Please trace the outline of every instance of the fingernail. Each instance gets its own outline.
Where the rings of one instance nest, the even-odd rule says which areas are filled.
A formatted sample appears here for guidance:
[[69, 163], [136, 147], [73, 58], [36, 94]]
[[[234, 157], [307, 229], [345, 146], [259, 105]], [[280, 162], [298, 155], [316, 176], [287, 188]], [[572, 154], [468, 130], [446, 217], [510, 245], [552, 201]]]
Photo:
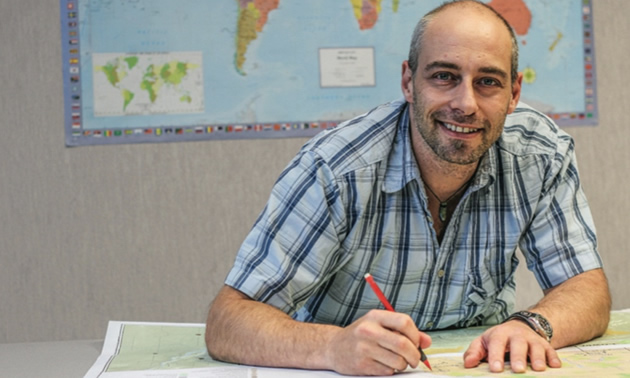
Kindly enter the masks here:
[[512, 366], [513, 369], [512, 370], [516, 372], [523, 372], [525, 369], [524, 365], [522, 362], [518, 361], [519, 362], [515, 362]]
[[492, 363], [492, 368], [491, 370], [495, 372], [499, 372], [503, 370], [503, 367], [501, 362], [500, 361], [496, 361]]

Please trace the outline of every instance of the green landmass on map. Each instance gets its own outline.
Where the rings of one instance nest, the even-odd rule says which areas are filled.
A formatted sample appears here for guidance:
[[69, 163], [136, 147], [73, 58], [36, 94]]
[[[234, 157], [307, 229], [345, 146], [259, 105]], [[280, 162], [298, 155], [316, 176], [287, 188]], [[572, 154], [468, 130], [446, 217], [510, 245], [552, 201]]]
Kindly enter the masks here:
[[[136, 89], [146, 91], [151, 103], [155, 103], [159, 96], [161, 88], [166, 85], [178, 88], [190, 70], [200, 68], [195, 64], [175, 60], [161, 64], [148, 64], [144, 70], [141, 81], [136, 83]], [[123, 100], [123, 113], [136, 97], [134, 90], [134, 85], [122, 85], [123, 80], [129, 77], [131, 71], [135, 69], [143, 69], [138, 65], [140, 61], [139, 56], [122, 56], [109, 61], [105, 64], [100, 66], [95, 66], [95, 72], [100, 72], [104, 74], [110, 84], [121, 92], [120, 94]], [[192, 97], [187, 93], [182, 93], [179, 98], [180, 102], [188, 103], [192, 103]]]

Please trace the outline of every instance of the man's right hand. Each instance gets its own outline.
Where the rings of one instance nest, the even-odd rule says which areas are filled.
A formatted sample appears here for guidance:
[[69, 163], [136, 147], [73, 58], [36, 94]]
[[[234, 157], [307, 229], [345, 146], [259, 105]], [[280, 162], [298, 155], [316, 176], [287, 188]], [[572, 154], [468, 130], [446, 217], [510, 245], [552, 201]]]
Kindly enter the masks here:
[[285, 313], [267, 304], [255, 301], [239, 291], [228, 286], [224, 286], [211, 306], [206, 326], [206, 341], [210, 357], [228, 362], [260, 366], [326, 370], [334, 370], [345, 375], [392, 375], [395, 371], [418, 366], [420, 357], [418, 347], [427, 348], [431, 345], [431, 338], [417, 329], [409, 315], [382, 310], [372, 310], [345, 328], [331, 325], [299, 322]]
[[381, 310], [372, 310], [349, 326], [342, 328], [330, 339], [327, 356], [330, 365], [336, 371], [342, 374], [353, 375], [390, 375], [397, 371], [405, 370], [409, 365], [413, 368], [417, 367], [420, 361], [419, 347], [428, 348], [431, 344], [431, 337], [419, 331], [410, 317], [405, 314]]

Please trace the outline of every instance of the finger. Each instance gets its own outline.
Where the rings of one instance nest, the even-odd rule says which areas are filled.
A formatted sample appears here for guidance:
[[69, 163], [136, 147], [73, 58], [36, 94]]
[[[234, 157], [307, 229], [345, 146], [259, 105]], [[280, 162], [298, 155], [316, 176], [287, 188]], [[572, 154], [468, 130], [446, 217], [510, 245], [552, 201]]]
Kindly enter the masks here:
[[411, 327], [415, 332], [411, 332], [416, 341], [411, 339], [406, 335], [401, 332], [410, 325], [407, 321], [412, 319], [406, 315], [393, 313], [388, 311], [374, 310], [365, 315], [367, 321], [363, 322], [355, 327], [355, 331], [359, 339], [372, 341], [366, 345], [373, 345], [381, 350], [370, 350], [370, 355], [377, 361], [381, 362], [385, 365], [396, 369], [403, 370], [409, 365], [416, 367], [420, 360], [420, 353], [418, 349], [420, 334], [412, 320]]
[[[423, 337], [421, 333], [417, 328], [412, 318], [406, 314], [387, 311], [379, 311], [375, 315], [382, 326], [393, 331], [396, 331], [405, 336], [414, 344], [415, 348], [418, 348]], [[428, 338], [430, 343], [430, 337], [425, 334], [424, 338]]]
[[527, 358], [529, 347], [528, 343], [523, 339], [513, 339], [510, 343], [509, 347], [510, 355], [510, 362], [511, 370], [515, 373], [522, 373], [526, 371], [527, 367]]
[[481, 361], [487, 356], [487, 352], [481, 337], [477, 337], [471, 344], [464, 354], [464, 364], [465, 368], [472, 368], [478, 366]]
[[[532, 344], [529, 349], [529, 357], [532, 370], [537, 371], [544, 371], [547, 366], [547, 353], [544, 345], [536, 344]], [[552, 347], [548, 349], [553, 349]]]
[[383, 348], [377, 352], [372, 355], [375, 361], [381, 364], [386, 367], [394, 370], [395, 371], [402, 371], [406, 369], [408, 365], [410, 365], [415, 368], [419, 361], [419, 352], [418, 357], [413, 365], [404, 357], [397, 353], [384, 348]]
[[503, 337], [495, 337], [488, 342], [487, 349], [487, 357], [491, 372], [502, 372], [504, 368], [504, 363], [505, 353], [508, 351], [507, 346], [507, 338]]
[[[420, 353], [416, 345], [404, 335], [397, 332], [389, 332], [388, 336], [379, 339], [379, 345], [390, 353], [386, 355], [387, 359], [382, 360], [378, 360], [387, 365], [395, 368], [399, 370], [404, 370], [409, 365], [416, 368], [420, 360]], [[395, 356], [398, 360], [393, 360]]]
[[421, 332], [420, 333], [420, 338], [419, 345], [422, 349], [426, 349], [430, 347], [432, 344], [432, 339], [428, 334]]
[[549, 346], [546, 350], [547, 360], [548, 365], [553, 368], [559, 368], [563, 365], [556, 351], [553, 347]]

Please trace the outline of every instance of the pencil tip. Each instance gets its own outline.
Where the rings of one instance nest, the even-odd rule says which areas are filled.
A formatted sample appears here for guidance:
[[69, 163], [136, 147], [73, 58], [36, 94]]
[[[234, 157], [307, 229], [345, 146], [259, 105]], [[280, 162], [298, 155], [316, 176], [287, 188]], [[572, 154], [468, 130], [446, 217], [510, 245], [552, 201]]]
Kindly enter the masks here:
[[422, 362], [424, 362], [424, 363], [431, 372], [432, 370], [432, 368], [428, 360], [426, 360]]

